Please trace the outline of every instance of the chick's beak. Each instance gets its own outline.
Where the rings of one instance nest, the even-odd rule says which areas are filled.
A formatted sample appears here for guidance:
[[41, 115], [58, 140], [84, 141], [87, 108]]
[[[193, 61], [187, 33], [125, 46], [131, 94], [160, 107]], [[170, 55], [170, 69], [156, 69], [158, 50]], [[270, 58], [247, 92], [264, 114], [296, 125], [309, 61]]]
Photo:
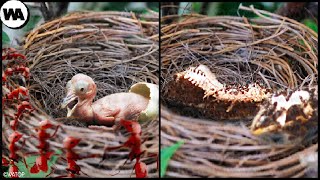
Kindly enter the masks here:
[[75, 100], [76, 96], [72, 93], [68, 93], [67, 95], [63, 100], [61, 104], [61, 108], [65, 108], [68, 104], [74, 100]]
[[63, 100], [61, 104], [61, 108], [67, 108], [68, 111], [67, 116], [68, 117], [70, 117], [74, 111], [76, 106], [77, 106], [78, 100], [77, 96], [72, 92], [71, 92], [69, 93], [68, 93], [66, 97]]

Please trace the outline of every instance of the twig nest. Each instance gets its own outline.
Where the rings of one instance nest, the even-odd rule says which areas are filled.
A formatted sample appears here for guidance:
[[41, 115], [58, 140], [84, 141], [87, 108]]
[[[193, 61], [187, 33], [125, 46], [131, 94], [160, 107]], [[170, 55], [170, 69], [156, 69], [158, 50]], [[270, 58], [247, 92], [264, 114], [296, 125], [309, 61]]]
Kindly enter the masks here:
[[24, 46], [27, 59], [30, 61], [30, 68], [31, 76], [29, 89], [31, 97], [37, 105], [47, 113], [55, 118], [64, 117], [67, 111], [59, 109], [61, 101], [65, 95], [65, 89], [67, 81], [71, 79], [76, 73], [83, 73], [93, 78], [99, 90], [95, 99], [96, 100], [110, 94], [121, 92], [127, 92], [132, 85], [138, 82], [146, 82], [158, 84], [159, 58], [158, 32], [159, 24], [157, 15], [149, 14], [142, 15], [126, 12], [84, 12], [72, 13], [44, 24], [36, 28], [27, 35]]
[[[317, 153], [318, 149], [317, 118], [317, 103], [313, 103], [315, 95], [310, 95], [310, 99], [302, 105], [294, 105], [286, 110], [286, 123], [294, 122], [294, 126], [282, 126], [274, 118], [272, 123], [278, 126], [277, 131], [267, 131], [275, 134], [279, 133], [290, 138], [290, 133], [302, 133], [295, 136], [306, 135], [304, 140], [299, 143], [285, 144], [267, 142], [250, 131], [251, 122], [265, 102], [269, 103], [266, 108], [272, 108], [271, 99], [274, 92], [286, 90], [302, 90], [306, 87], [317, 86], [318, 70], [318, 34], [297, 21], [251, 7], [240, 6], [239, 10], [251, 11], [259, 18], [251, 18], [231, 16], [221, 16], [211, 17], [195, 14], [163, 17], [162, 21], [167, 19], [174, 20], [169, 24], [162, 24], [161, 31], [161, 90], [162, 94], [161, 121], [161, 146], [169, 146], [181, 140], [185, 142], [177, 151], [170, 161], [166, 173], [166, 177], [246, 177], [250, 178], [265, 177], [301, 177], [306, 175], [306, 166], [300, 163], [299, 157], [311, 153]], [[266, 112], [262, 115], [280, 117], [282, 111], [270, 111], [270, 115]], [[249, 86], [245, 89], [246, 84], [257, 84], [260, 86]], [[290, 99], [290, 94], [285, 94], [286, 102]], [[186, 75], [181, 73], [189, 69], [190, 73]], [[263, 89], [272, 89], [261, 93]], [[292, 104], [299, 100], [294, 98]], [[267, 127], [271, 124], [265, 126], [261, 124], [261, 128]], [[311, 118], [307, 117], [312, 112]], [[208, 68], [211, 73], [207, 74]]]
[[[45, 23], [34, 29], [27, 35], [24, 44], [24, 49], [31, 75], [26, 87], [29, 89], [30, 98], [37, 110], [23, 116], [18, 131], [29, 136], [36, 134], [35, 129], [42, 120], [46, 119], [53, 120], [66, 115], [66, 111], [60, 109], [62, 99], [65, 97], [65, 88], [67, 83], [75, 74], [82, 73], [93, 78], [99, 90], [94, 101], [110, 94], [128, 91], [132, 85], [138, 82], [146, 82], [158, 84], [159, 58], [158, 34], [159, 30], [159, 17], [157, 13], [140, 15], [129, 12], [82, 12], [72, 13]], [[104, 130], [100, 131], [89, 129], [76, 121], [61, 124], [62, 129], [58, 130], [57, 135], [49, 140], [51, 150], [61, 150], [64, 139], [68, 136], [81, 137], [81, 142], [76, 152], [87, 154], [103, 154], [105, 146], [119, 146], [129, 137], [124, 133], [116, 134], [112, 131]], [[78, 162], [82, 172], [78, 177], [86, 177], [84, 173], [94, 177], [110, 177], [114, 172], [119, 171], [114, 177], [131, 177], [135, 161], [125, 163], [130, 150], [121, 149], [110, 152], [110, 158], [100, 163], [101, 158], [93, 158], [83, 159]], [[159, 139], [158, 120], [148, 121], [142, 124], [142, 137], [148, 137], [143, 144], [147, 153], [158, 153]], [[158, 177], [156, 158], [142, 156], [141, 160], [148, 166], [148, 177]], [[36, 152], [38, 143], [37, 138], [27, 138], [25, 145], [21, 147], [21, 153]], [[66, 175], [67, 162], [58, 157], [52, 177]], [[9, 123], [5, 123], [3, 134], [4, 139], [3, 146], [4, 151], [8, 150], [7, 138], [11, 133], [8, 129]], [[16, 107], [11, 107], [6, 110], [9, 114], [15, 115]], [[74, 123], [82, 127], [74, 127]]]
[[139, 82], [131, 86], [129, 92], [131, 92], [139, 94], [149, 99], [149, 102], [147, 108], [143, 111], [141, 113], [139, 117], [139, 121], [144, 122], [144, 121], [153, 120], [157, 119], [159, 114], [159, 89], [158, 85], [150, 83], [143, 82]]

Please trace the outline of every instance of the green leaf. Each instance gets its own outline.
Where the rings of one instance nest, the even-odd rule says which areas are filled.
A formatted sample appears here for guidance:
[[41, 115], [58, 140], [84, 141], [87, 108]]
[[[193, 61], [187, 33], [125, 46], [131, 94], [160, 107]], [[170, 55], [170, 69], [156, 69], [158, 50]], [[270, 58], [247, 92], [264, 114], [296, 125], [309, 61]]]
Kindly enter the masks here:
[[8, 34], [3, 31], [2, 32], [2, 44], [4, 45], [5, 44], [9, 44], [10, 43], [10, 39], [8, 35], [6, 35]]
[[165, 175], [167, 167], [171, 158], [178, 148], [179, 149], [184, 143], [184, 141], [180, 141], [175, 144], [171, 146], [161, 149], [161, 159], [160, 176], [163, 177]]
[[28, 166], [28, 169], [25, 165], [23, 161], [19, 161], [16, 165], [19, 169], [20, 174], [22, 175], [23, 172], [23, 177], [21, 178], [44, 178], [49, 174], [51, 173], [51, 168], [56, 162], [58, 158], [57, 154], [58, 155], [61, 155], [62, 153], [62, 151], [61, 150], [57, 150], [53, 156], [51, 156], [51, 158], [48, 162], [48, 172], [45, 173], [45, 172], [40, 171], [39, 173], [35, 174], [33, 174], [29, 172], [31, 168], [35, 163], [36, 159], [39, 155], [34, 155], [26, 157], [26, 162]]
[[318, 26], [314, 20], [310, 19], [306, 19], [303, 21], [303, 25], [304, 24], [311, 29], [317, 33], [318, 33]]

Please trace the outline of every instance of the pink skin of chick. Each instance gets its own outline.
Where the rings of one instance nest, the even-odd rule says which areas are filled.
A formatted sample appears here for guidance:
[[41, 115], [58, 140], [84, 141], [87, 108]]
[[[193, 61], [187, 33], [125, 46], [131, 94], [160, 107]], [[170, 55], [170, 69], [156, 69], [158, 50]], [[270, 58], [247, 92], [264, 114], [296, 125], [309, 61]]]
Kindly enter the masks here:
[[67, 114], [67, 118], [76, 118], [80, 121], [84, 122], [88, 125], [103, 125], [109, 127], [111, 127], [115, 130], [119, 128], [120, 124], [120, 119], [133, 120], [137, 120], [141, 112], [147, 108], [149, 100], [141, 95], [134, 93], [127, 92], [111, 94], [93, 102], [94, 97], [95, 98], [97, 91], [96, 85], [91, 77], [80, 73], [73, 76], [71, 80], [67, 84], [67, 94], [62, 103], [62, 108], [67, 108], [68, 112]]

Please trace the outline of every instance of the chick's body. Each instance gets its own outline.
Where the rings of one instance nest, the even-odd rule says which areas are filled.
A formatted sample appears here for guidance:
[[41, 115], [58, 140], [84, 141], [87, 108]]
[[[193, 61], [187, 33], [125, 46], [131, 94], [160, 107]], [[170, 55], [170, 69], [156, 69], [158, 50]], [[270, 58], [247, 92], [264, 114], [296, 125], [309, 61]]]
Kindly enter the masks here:
[[[118, 93], [109, 95], [102, 98], [94, 102], [92, 105], [93, 110], [94, 114], [94, 120], [97, 124], [111, 126], [116, 123], [115, 122], [113, 122], [121, 119], [132, 120], [132, 119], [137, 120], [141, 112], [147, 108], [149, 100], [141, 95], [134, 93], [126, 93], [122, 92], [124, 93]], [[115, 121], [107, 121], [106, 122], [105, 117], [111, 117], [109, 116], [114, 117], [114, 120]]]
[[86, 75], [82, 74], [76, 74], [67, 84], [67, 94], [62, 103], [62, 108], [67, 108], [68, 112], [67, 117], [72, 117], [77, 119], [82, 122], [86, 123], [88, 125], [93, 125], [118, 126], [121, 119], [132, 120], [138, 120], [140, 113], [146, 109], [148, 105], [149, 101], [146, 97], [136, 93], [127, 92], [111, 94], [104, 97], [93, 102], [94, 97], [96, 96], [97, 88], [92, 78]]

